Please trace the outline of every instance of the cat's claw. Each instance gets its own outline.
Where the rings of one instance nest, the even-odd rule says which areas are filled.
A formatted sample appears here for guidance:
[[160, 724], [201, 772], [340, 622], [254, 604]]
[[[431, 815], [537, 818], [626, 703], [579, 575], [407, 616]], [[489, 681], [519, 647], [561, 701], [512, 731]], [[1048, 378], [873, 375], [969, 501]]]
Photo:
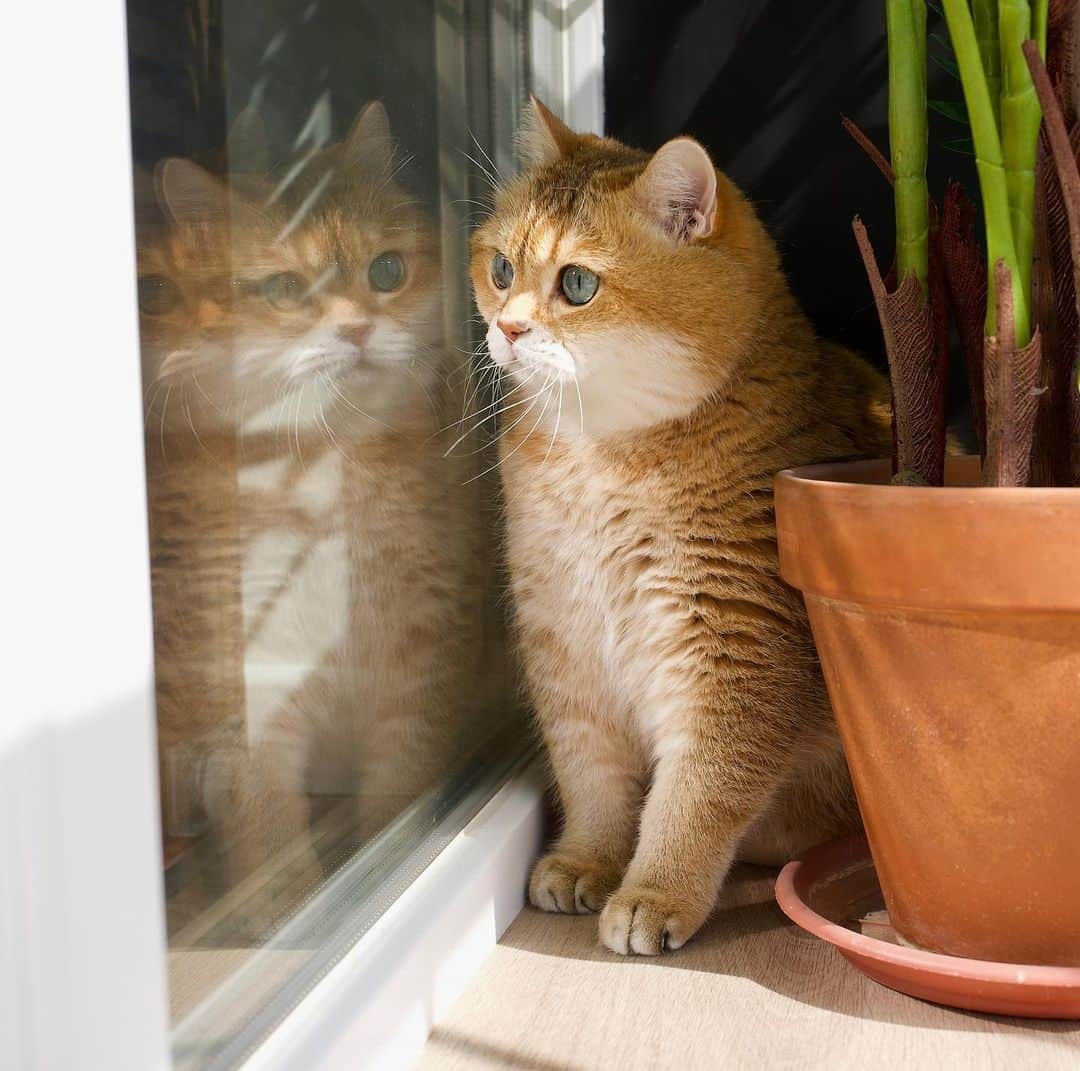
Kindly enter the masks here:
[[544, 911], [569, 914], [588, 914], [600, 911], [613, 889], [618, 886], [621, 875], [616, 869], [601, 863], [586, 862], [567, 855], [553, 853], [542, 858], [535, 866], [529, 884], [529, 900], [532, 905]]
[[670, 894], [658, 889], [638, 887], [620, 889], [610, 897], [601, 915], [599, 926], [601, 940], [608, 949], [622, 955], [655, 955], [679, 949], [702, 926], [709, 909], [682, 903]]

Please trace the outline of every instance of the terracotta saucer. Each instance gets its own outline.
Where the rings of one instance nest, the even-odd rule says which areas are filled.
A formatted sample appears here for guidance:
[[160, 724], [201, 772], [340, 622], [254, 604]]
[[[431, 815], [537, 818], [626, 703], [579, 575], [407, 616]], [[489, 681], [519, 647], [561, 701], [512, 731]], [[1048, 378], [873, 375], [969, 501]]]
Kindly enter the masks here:
[[929, 952], [902, 945], [890, 926], [865, 835], [858, 835], [815, 848], [802, 859], [785, 865], [776, 882], [776, 899], [787, 916], [804, 929], [833, 944], [857, 969], [884, 986], [924, 1000], [964, 1009], [1022, 1017], [1080, 1019], [1080, 967], [1033, 966], [967, 959]]

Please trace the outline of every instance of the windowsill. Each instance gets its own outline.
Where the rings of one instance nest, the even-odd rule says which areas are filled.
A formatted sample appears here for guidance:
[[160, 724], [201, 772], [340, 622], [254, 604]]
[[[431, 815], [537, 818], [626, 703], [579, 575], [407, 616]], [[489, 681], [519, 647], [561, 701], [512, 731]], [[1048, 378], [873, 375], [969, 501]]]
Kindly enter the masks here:
[[[304, 997], [245, 1061], [245, 1071], [285, 1071], [296, 1067], [309, 1071], [350, 1067], [407, 1068], [415, 1061], [431, 1029], [444, 1016], [491, 953], [499, 937], [521, 909], [528, 871], [541, 845], [544, 816], [544, 789], [547, 779], [543, 764], [528, 752], [513, 760], [508, 779], [467, 823], [431, 859], [330, 969], [311, 985]], [[206, 1031], [193, 1031], [198, 1040]]]
[[464, 993], [433, 1031], [417, 1067], [422, 1071], [511, 1068], [521, 1071], [584, 1071], [588, 1069], [697, 1069], [782, 1067], [843, 1069], [935, 1067], [1067, 1069], [1080, 1065], [1080, 1024], [1000, 1018], [950, 1010], [894, 993], [862, 976], [831, 947], [789, 924], [772, 900], [773, 871], [740, 866], [730, 881], [718, 912], [698, 937], [678, 952], [659, 958], [623, 958], [607, 952], [597, 941], [595, 916], [553, 916], [527, 908], [515, 919]]

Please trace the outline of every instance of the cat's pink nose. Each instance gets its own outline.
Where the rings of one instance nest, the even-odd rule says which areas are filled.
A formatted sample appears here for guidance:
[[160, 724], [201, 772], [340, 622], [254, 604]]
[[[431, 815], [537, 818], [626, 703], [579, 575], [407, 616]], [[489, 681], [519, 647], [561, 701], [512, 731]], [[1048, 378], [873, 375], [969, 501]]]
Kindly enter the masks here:
[[513, 321], [506, 321], [498, 320], [497, 325], [509, 342], [513, 343], [530, 329], [524, 323]]
[[373, 326], [369, 323], [363, 322], [350, 324], [340, 327], [338, 333], [341, 339], [358, 347], [364, 347], [371, 334]]

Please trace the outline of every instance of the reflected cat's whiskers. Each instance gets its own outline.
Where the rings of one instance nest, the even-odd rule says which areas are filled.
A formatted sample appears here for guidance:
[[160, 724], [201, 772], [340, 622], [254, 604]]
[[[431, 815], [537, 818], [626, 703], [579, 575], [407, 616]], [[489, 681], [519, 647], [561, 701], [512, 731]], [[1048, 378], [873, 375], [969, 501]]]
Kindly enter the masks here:
[[166, 412], [172, 389], [172, 384], [169, 384], [166, 390], [161, 410], [159, 435], [160, 441], [161, 456], [164, 458], [166, 452], [165, 445]]
[[426, 367], [423, 362], [415, 359], [404, 366], [406, 374], [419, 386], [425, 397], [433, 415], [439, 414], [439, 407], [437, 401], [424, 381], [417, 373], [414, 367], [415, 363]]
[[192, 371], [191, 375], [192, 381], [199, 394], [204, 398], [208, 405], [221, 416], [227, 415], [227, 410], [218, 405], [206, 392], [200, 382], [196, 373]]
[[302, 383], [296, 397], [296, 402], [293, 420], [293, 433], [296, 449], [296, 455], [302, 467], [306, 468], [300, 438], [300, 432], [299, 428], [303, 399], [305, 391], [305, 385]]
[[186, 379], [181, 382], [180, 389], [180, 403], [187, 418], [189, 426], [198, 445], [203, 449], [207, 449], [200, 436], [197, 429], [186, 394]]
[[398, 430], [391, 425], [375, 417], [371, 414], [359, 408], [344, 395], [339, 386], [330, 375], [321, 372], [322, 379], [340, 401], [349, 409], [355, 413], [393, 432]]

